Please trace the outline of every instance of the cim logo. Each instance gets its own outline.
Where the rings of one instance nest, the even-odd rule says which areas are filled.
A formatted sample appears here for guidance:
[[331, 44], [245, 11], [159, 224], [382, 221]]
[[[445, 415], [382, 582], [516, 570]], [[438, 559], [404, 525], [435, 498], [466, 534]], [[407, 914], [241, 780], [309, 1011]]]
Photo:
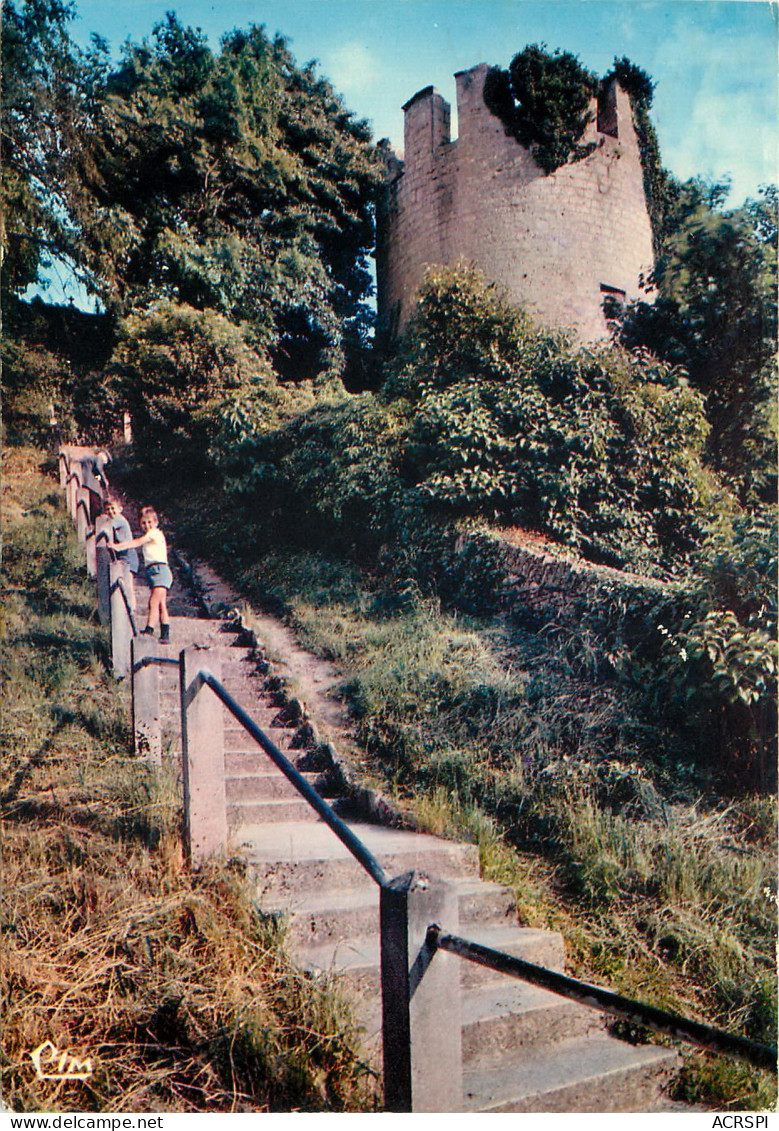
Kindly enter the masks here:
[[66, 1052], [61, 1052], [52, 1042], [47, 1040], [37, 1048], [29, 1054], [35, 1067], [38, 1078], [42, 1080], [86, 1080], [93, 1074], [92, 1058], [79, 1060]]

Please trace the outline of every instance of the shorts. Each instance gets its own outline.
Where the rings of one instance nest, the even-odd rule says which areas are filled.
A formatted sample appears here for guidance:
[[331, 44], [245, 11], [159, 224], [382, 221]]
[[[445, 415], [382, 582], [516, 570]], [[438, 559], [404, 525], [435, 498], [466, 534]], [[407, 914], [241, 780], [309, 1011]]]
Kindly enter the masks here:
[[168, 565], [164, 563], [153, 563], [146, 566], [146, 580], [150, 588], [162, 587], [170, 590], [173, 580], [171, 571]]

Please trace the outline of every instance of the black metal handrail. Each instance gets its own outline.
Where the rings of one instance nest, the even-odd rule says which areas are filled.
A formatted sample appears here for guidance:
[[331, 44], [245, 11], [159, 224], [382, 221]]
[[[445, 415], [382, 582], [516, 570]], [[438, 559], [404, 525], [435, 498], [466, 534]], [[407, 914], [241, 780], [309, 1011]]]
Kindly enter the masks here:
[[260, 746], [296, 789], [325, 822], [380, 888], [388, 885], [388, 878], [383, 868], [363, 843], [335, 813], [332, 809], [227, 691], [219, 679], [206, 669], [201, 669], [195, 677], [210, 687], [234, 717]]
[[157, 656], [147, 655], [134, 663], [132, 669], [133, 674], [145, 667], [150, 666], [159, 666], [170, 665], [180, 667], [180, 663], [179, 659], [167, 656]]
[[436, 924], [428, 928], [426, 942], [429, 947], [450, 952], [468, 960], [541, 987], [586, 1006], [606, 1012], [634, 1023], [708, 1050], [737, 1058], [777, 1074], [777, 1050], [770, 1047], [631, 999], [493, 949], [447, 933]]

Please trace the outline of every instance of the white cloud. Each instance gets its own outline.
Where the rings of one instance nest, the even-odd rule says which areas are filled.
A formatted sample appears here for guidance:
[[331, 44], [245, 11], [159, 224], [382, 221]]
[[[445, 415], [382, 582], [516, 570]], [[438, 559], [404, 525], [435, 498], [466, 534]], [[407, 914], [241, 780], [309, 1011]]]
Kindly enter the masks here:
[[334, 48], [323, 55], [324, 69], [336, 89], [351, 97], [359, 97], [374, 90], [378, 78], [378, 64], [374, 55], [364, 43], [352, 42]]
[[683, 179], [698, 174], [718, 179], [728, 175], [732, 181], [732, 204], [739, 204], [762, 183], [776, 181], [779, 174], [777, 140], [776, 34], [713, 35], [711, 29], [697, 25], [690, 8], [670, 26], [668, 35], [655, 51], [653, 71], [664, 76], [656, 95], [654, 113], [660, 136], [663, 162]]

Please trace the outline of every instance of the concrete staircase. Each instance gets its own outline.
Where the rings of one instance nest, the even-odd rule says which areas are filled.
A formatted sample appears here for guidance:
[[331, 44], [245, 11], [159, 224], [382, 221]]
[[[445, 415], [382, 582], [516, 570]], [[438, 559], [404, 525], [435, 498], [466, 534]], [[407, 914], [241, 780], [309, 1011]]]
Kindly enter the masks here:
[[[358, 1016], [364, 1028], [367, 1054], [380, 1065], [380, 1016], [378, 926], [378, 889], [327, 826], [321, 822], [259, 748], [225, 711], [225, 772], [232, 848], [243, 856], [261, 908], [267, 914], [288, 919], [291, 941], [300, 964], [312, 971], [338, 971], [353, 988]], [[634, 1046], [609, 1036], [602, 1015], [549, 993], [465, 961], [458, 961], [462, 991], [462, 1033], [465, 1112], [647, 1112], [664, 1108], [663, 1092], [676, 1064], [676, 1054], [657, 1046]], [[510, 890], [480, 880], [476, 847], [394, 828], [351, 822], [354, 830], [391, 877], [413, 870], [453, 881], [459, 894], [459, 935], [562, 972], [564, 966], [563, 939], [555, 932], [518, 927]], [[222, 681], [234, 697], [285, 754], [326, 794], [329, 780], [302, 745], [299, 723], [283, 708], [267, 677], [267, 664], [241, 640], [233, 623], [205, 618], [179, 574], [168, 602], [172, 614], [170, 656], [193, 644], [221, 649]], [[173, 666], [160, 669], [166, 755], [176, 764], [180, 756], [177, 671]], [[212, 602], [235, 597], [211, 575]], [[145, 608], [146, 592], [138, 585], [138, 613]]]

